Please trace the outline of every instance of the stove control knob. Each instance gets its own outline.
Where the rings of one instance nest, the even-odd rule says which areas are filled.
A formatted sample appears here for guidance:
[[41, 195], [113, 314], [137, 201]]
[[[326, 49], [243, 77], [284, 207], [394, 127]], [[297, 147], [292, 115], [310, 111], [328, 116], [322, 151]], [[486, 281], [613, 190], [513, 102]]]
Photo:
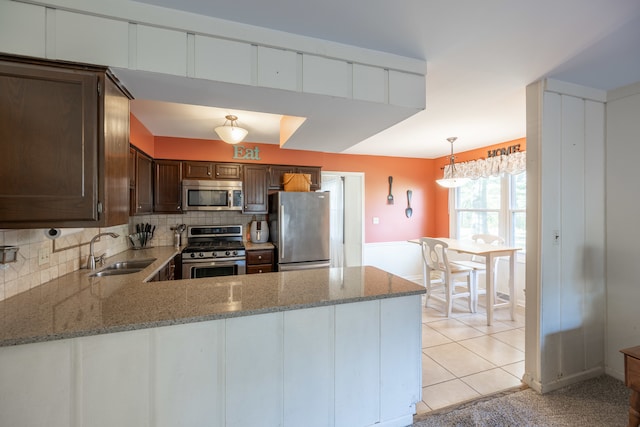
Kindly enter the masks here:
[[200, 252], [198, 256], [201, 258], [205, 257], [204, 256], [204, 253]]
[[239, 255], [238, 254], [238, 253], [235, 249], [233, 252], [234, 257], [235, 256]]
[[190, 256], [191, 258], [195, 258], [195, 253], [191, 253]]
[[227, 256], [229, 256], [231, 254], [230, 251], [226, 251], [225, 254]]

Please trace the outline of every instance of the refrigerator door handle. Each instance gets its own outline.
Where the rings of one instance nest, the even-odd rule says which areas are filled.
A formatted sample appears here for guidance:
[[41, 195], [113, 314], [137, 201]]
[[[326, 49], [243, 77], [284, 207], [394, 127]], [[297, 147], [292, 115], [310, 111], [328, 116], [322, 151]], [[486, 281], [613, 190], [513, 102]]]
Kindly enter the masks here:
[[279, 216], [280, 220], [278, 225], [279, 227], [279, 252], [282, 260], [285, 258], [284, 235], [283, 229], [284, 230], [283, 224], [284, 220], [284, 205], [280, 203], [279, 209], [280, 211]]

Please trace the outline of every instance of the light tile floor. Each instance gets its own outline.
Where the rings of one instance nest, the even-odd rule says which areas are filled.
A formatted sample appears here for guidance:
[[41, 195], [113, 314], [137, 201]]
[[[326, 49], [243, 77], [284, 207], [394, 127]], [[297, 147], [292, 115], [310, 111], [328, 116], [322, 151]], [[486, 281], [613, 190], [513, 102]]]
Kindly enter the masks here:
[[422, 414], [466, 401], [520, 386], [524, 368], [525, 321], [523, 308], [516, 309], [516, 321], [510, 320], [508, 309], [502, 308], [494, 311], [494, 325], [486, 326], [486, 312], [481, 298], [477, 313], [470, 314], [464, 300], [455, 303], [451, 317], [447, 318], [438, 302], [430, 300], [428, 308], [423, 307], [422, 316], [422, 357], [423, 393], [422, 400], [417, 406], [417, 414]]

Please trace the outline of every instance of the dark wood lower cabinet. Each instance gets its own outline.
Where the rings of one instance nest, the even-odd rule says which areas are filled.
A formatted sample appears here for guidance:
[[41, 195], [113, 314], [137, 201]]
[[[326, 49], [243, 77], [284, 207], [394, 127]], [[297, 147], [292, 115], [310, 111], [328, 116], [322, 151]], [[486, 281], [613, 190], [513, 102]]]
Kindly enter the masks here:
[[158, 271], [150, 281], [152, 282], [157, 281], [161, 281], [176, 280], [176, 257], [174, 257], [164, 266]]
[[274, 249], [258, 249], [256, 250], [247, 250], [246, 255], [246, 273], [248, 274], [265, 273], [274, 271], [273, 265], [274, 257]]

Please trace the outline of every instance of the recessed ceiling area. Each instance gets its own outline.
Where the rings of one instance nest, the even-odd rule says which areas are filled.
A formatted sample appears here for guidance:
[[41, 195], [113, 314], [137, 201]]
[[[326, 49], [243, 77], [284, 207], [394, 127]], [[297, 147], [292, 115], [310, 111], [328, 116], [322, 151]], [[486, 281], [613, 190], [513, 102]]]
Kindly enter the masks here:
[[131, 111], [147, 128], [155, 136], [176, 137], [198, 139], [220, 139], [215, 133], [214, 128], [225, 124], [225, 116], [230, 114], [238, 116], [237, 125], [248, 130], [248, 140], [271, 144], [279, 144], [280, 126], [282, 115], [242, 110], [187, 104], [183, 104], [161, 101], [153, 101], [146, 99], [133, 99], [130, 104]]

